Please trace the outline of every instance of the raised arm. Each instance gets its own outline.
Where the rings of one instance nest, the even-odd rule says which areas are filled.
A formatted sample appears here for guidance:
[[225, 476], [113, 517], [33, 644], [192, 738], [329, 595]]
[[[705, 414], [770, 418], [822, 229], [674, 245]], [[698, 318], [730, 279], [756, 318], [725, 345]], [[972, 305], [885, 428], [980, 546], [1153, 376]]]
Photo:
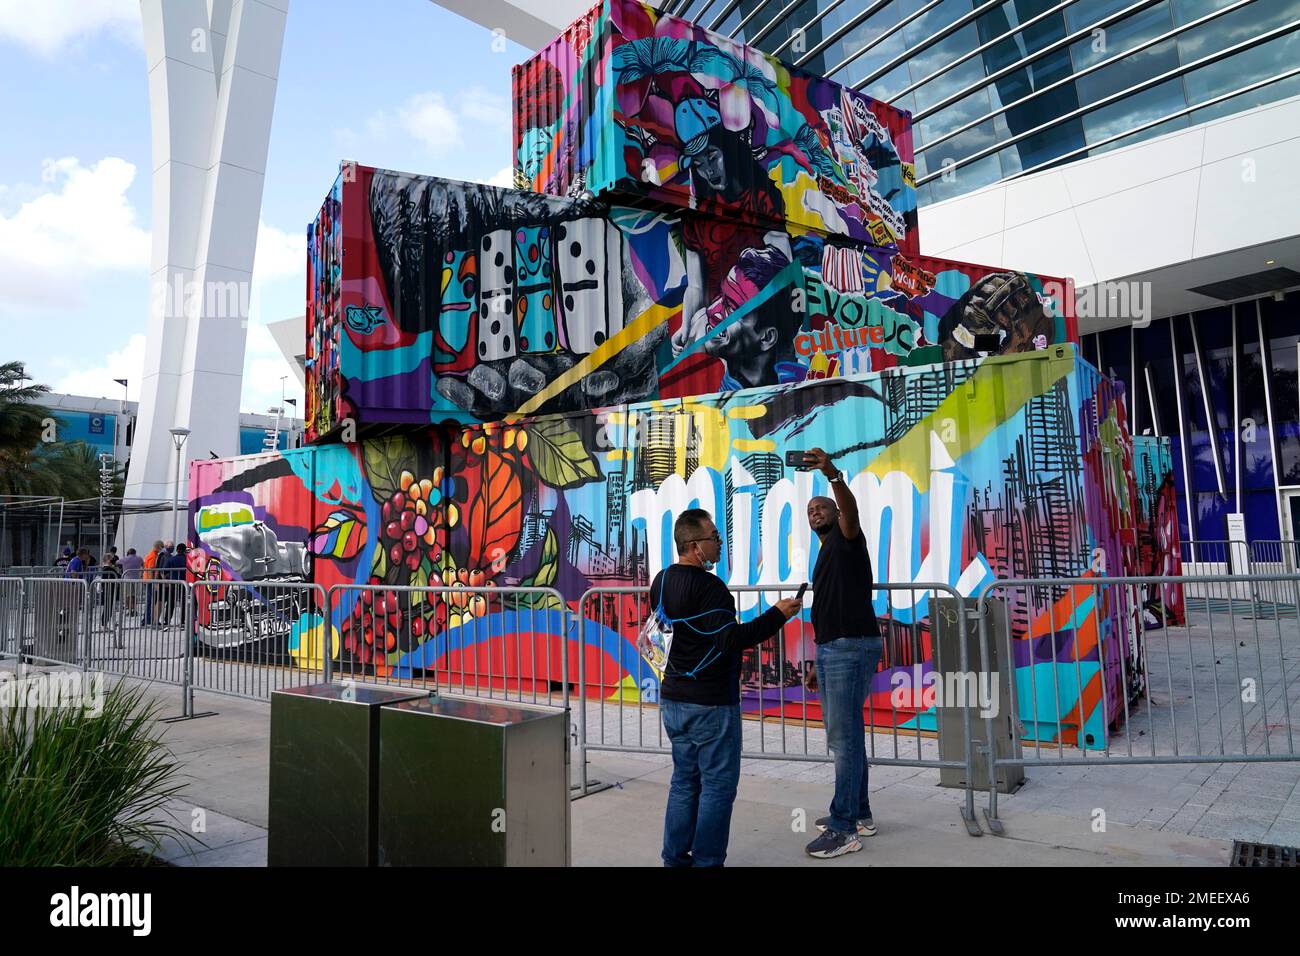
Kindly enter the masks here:
[[813, 448], [805, 453], [805, 463], [813, 468], [822, 472], [830, 481], [830, 485], [839, 513], [839, 525], [842, 533], [847, 540], [854, 540], [861, 530], [860, 519], [857, 502], [846, 482], [842, 478], [840, 470], [835, 466], [826, 452], [820, 448]]

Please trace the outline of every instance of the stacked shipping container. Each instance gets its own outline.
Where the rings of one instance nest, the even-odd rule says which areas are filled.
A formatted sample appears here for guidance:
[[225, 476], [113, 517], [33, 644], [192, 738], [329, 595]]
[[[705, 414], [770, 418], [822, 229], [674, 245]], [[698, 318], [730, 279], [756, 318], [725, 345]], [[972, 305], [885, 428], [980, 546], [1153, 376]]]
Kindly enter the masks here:
[[360, 427], [489, 421], [513, 412], [560, 412], [852, 374], [903, 365], [1033, 350], [1075, 340], [1072, 287], [1063, 279], [914, 255], [819, 233], [770, 229], [686, 212], [679, 215], [346, 165], [309, 233], [307, 438], [317, 441], [351, 418]]
[[[191, 570], [209, 580], [199, 639], [223, 644], [222, 580], [310, 580], [321, 585], [553, 584], [572, 610], [590, 585], [643, 585], [672, 560], [671, 521], [686, 506], [708, 507], [724, 535], [720, 574], [733, 584], [797, 584], [810, 577], [817, 546], [801, 514], [808, 496], [822, 492], [821, 477], [787, 469], [784, 452], [820, 444], [851, 477], [879, 580], [940, 581], [970, 595], [995, 578], [1092, 574], [1099, 551], [1118, 568], [1137, 550], [1132, 485], [1111, 463], [1134, 458], [1122, 407], [1111, 382], [1076, 355], [1072, 287], [1067, 280], [919, 255], [909, 115], [630, 0], [605, 0], [514, 74], [516, 191], [345, 164], [308, 234], [308, 439], [318, 444], [296, 452], [191, 465]], [[1051, 668], [1056, 695], [1020, 695], [1028, 734], [1094, 748], [1104, 742], [1103, 714], [1121, 714], [1132, 611], [1115, 593], [1056, 627], [1065, 595], [1019, 597], [1010, 609], [1017, 681]], [[302, 658], [315, 648], [377, 672], [446, 671], [469, 657], [504, 660], [503, 627], [485, 602], [420, 596], [367, 605], [347, 591], [327, 620], [288, 609], [268, 651]], [[587, 621], [589, 694], [626, 700], [658, 693], [624, 619]], [[874, 596], [887, 631], [886, 655], [871, 691], [882, 713], [896, 669], [930, 664], [928, 593], [918, 591], [904, 604]], [[516, 684], [561, 679], [550, 637], [511, 631]], [[790, 628], [784, 650], [796, 666], [812, 655]], [[746, 709], [771, 713], [776, 704], [746, 686]], [[816, 695], [799, 703], [818, 716]]]

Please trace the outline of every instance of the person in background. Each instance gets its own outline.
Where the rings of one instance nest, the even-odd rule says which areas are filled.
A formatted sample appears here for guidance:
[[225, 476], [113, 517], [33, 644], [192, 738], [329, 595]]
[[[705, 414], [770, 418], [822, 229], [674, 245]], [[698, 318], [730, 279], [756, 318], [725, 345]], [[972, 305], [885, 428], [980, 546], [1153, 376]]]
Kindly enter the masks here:
[[153, 604], [155, 588], [153, 582], [159, 578], [159, 571], [158, 567], [163, 551], [163, 544], [162, 540], [156, 540], [152, 548], [142, 561], [143, 577], [146, 582], [145, 589], [145, 606], [141, 624], [148, 626], [153, 623]]
[[135, 548], [128, 548], [126, 556], [120, 560], [120, 565], [123, 579], [126, 583], [123, 588], [124, 609], [125, 613], [134, 613], [136, 609], [137, 595], [140, 589], [140, 581], [144, 564], [144, 559], [138, 555]]
[[64, 578], [75, 578], [84, 577], [85, 573], [92, 565], [92, 560], [88, 548], [82, 547], [68, 561], [64, 570]]
[[665, 867], [720, 867], [725, 863], [731, 817], [739, 779], [741, 747], [740, 675], [742, 652], [774, 635], [802, 607], [799, 601], [784, 598], [754, 620], [740, 624], [734, 597], [722, 580], [710, 572], [720, 556], [721, 538], [710, 515], [702, 509], [689, 509], [678, 515], [673, 530], [679, 561], [658, 573], [651, 585], [650, 602], [664, 620], [672, 622], [673, 633], [660, 694], [662, 719], [671, 742], [674, 768], [667, 802], [662, 857]]
[[110, 552], [103, 566], [99, 571], [98, 580], [102, 585], [98, 588], [102, 602], [101, 619], [101, 626], [108, 627], [110, 619], [121, 605], [122, 580], [122, 569], [116, 555]]
[[61, 570], [65, 569], [72, 559], [74, 554], [69, 546], [65, 546], [62, 550], [60, 557], [55, 562], [55, 567]]
[[165, 567], [166, 589], [164, 609], [161, 622], [166, 626], [171, 626], [173, 617], [177, 608], [181, 608], [182, 624], [184, 616], [183, 583], [186, 577], [187, 549], [183, 543], [178, 543], [173, 554], [166, 558]]

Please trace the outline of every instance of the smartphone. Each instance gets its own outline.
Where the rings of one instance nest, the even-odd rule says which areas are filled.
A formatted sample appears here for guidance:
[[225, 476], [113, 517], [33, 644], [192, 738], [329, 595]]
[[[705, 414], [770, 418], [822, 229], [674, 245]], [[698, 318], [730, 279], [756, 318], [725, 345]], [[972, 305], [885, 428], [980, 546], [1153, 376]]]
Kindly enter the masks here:
[[785, 463], [787, 467], [795, 468], [799, 470], [804, 470], [810, 466], [806, 465], [804, 458], [806, 453], [802, 450], [788, 450], [786, 453]]
[[801, 601], [804, 594], [808, 586], [808, 582], [804, 582], [800, 587], [795, 597], [795, 601]]

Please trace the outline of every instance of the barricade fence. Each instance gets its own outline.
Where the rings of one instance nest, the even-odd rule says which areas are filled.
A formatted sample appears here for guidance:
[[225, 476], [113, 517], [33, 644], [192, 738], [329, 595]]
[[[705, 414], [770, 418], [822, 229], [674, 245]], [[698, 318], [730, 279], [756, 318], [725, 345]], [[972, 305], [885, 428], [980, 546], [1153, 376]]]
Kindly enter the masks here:
[[334, 585], [326, 595], [331, 619], [344, 622], [323, 665], [326, 680], [361, 680], [442, 690], [469, 696], [567, 707], [569, 698], [568, 645], [576, 629], [562, 596], [552, 587]]
[[1285, 581], [1267, 581], [1259, 579], [1300, 573], [1300, 543], [1288, 540], [1204, 540], [1195, 542], [1183, 541], [1180, 546], [1183, 576], [1210, 576], [1213, 580], [1185, 585], [1186, 598], [1191, 606], [1230, 604], [1237, 607], [1250, 607], [1258, 603], [1279, 605], [1280, 613], [1295, 614], [1300, 605], [1300, 589]]
[[[1099, 577], [992, 581], [979, 592], [979, 666], [984, 671], [1002, 661], [1001, 675], [1011, 688], [1012, 738], [984, 752], [990, 782], [1002, 771], [1038, 766], [1260, 762], [1300, 759], [1295, 743], [1300, 734], [1291, 702], [1300, 688], [1300, 634], [1294, 613], [1282, 614], [1283, 604], [1259, 599], [1272, 588], [1289, 594], [1300, 582], [1297, 575], [1222, 575]], [[1211, 594], [1238, 587], [1246, 588], [1247, 601], [1194, 601], [1188, 592]], [[997, 833], [997, 788], [990, 783], [988, 818]], [[1006, 607], [1000, 623], [987, 611], [996, 603]], [[986, 719], [988, 740], [997, 740], [991, 720]]]
[[[954, 588], [939, 583], [879, 584], [872, 593], [884, 647], [862, 717], [870, 763], [936, 769], [967, 791], [965, 818], [972, 824], [973, 788], [989, 786], [989, 820], [997, 825], [997, 783], [1025, 767], [1095, 763], [1209, 763], [1297, 759], [1294, 699], [1300, 690], [1300, 629], [1291, 604], [1270, 597], [1296, 594], [1300, 575], [1243, 575], [1226, 572], [1212, 575], [998, 580], [963, 600]], [[646, 587], [593, 587], [570, 608], [555, 588], [432, 587], [255, 582], [29, 578], [0, 578], [0, 658], [103, 671], [181, 688], [183, 715], [192, 716], [194, 690], [265, 701], [273, 690], [326, 680], [386, 683], [571, 709], [584, 793], [588, 751], [672, 754], [659, 711], [659, 678], [636, 649], [636, 638], [652, 612]], [[820, 695], [807, 685], [816, 659], [807, 592], [803, 611], [772, 637], [744, 653], [740, 672], [744, 759], [831, 762]], [[797, 590], [789, 586], [732, 586], [741, 620], [750, 619]], [[1209, 599], [1241, 587], [1246, 598]]]
[[267, 700], [273, 691], [321, 682], [324, 666], [322, 657], [329, 617], [324, 588], [314, 583], [265, 581], [252, 582], [200, 581], [192, 584], [191, 614], [193, 618], [189, 688], [241, 698]]
[[[975, 828], [973, 807], [971, 709], [943, 699], [944, 687], [958, 688], [957, 697], [969, 689], [978, 697], [979, 680], [971, 670], [973, 653], [967, 639], [967, 614], [960, 595], [946, 584], [877, 584], [874, 599], [883, 645], [879, 666], [869, 683], [865, 712], [850, 719], [867, 735], [867, 755], [870, 763], [959, 771], [968, 791], [963, 817]], [[591, 750], [671, 755], [671, 746], [659, 715], [659, 678], [635, 649], [636, 638], [652, 614], [648, 587], [596, 587], [586, 592], [578, 602], [577, 688], [580, 790], [587, 792], [587, 752]], [[808, 683], [816, 668], [816, 647], [810, 620], [812, 588], [806, 590], [802, 611], [771, 637], [743, 654], [741, 673], [742, 758], [833, 763], [819, 689]], [[783, 598], [795, 597], [798, 588], [787, 585], [730, 586], [742, 620], [752, 619]]]
[[19, 656], [24, 633], [25, 615], [24, 587], [22, 579], [17, 577], [0, 577], [0, 660]]

